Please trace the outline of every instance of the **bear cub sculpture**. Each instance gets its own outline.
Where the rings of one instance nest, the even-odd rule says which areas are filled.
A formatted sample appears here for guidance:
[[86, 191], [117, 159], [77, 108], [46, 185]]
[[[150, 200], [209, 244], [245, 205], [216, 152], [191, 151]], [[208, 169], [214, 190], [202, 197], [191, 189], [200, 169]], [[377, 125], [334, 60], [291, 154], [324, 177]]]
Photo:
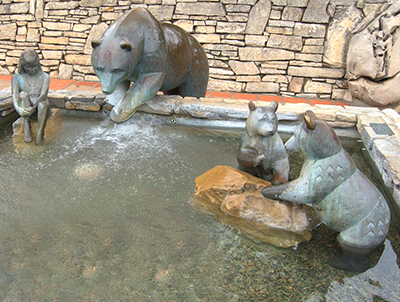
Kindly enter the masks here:
[[363, 272], [371, 266], [369, 262], [371, 253], [383, 243], [388, 232], [390, 221], [390, 210], [384, 197], [376, 187], [357, 169], [352, 159], [342, 147], [337, 135], [327, 123], [318, 119], [312, 111], [307, 111], [304, 116], [304, 120], [296, 129], [293, 136], [286, 142], [287, 151], [300, 151], [306, 156], [299, 178], [284, 184], [264, 188], [262, 194], [266, 197], [296, 203], [312, 205], [317, 216], [329, 227], [338, 232], [337, 242], [342, 251], [342, 255], [328, 260], [332, 267], [344, 270]]
[[237, 160], [239, 164], [239, 169], [243, 171], [265, 180], [270, 181], [274, 184], [279, 184], [286, 183], [289, 178], [289, 170], [290, 168], [288, 156], [282, 140], [277, 132], [278, 120], [276, 113], [278, 106], [278, 102], [273, 102], [270, 106], [256, 107], [254, 103], [250, 101], [249, 104], [250, 114], [246, 122], [246, 127], [237, 156]]
[[139, 7], [122, 16], [109, 27], [101, 39], [92, 41], [93, 50], [91, 59], [94, 70], [100, 80], [103, 93], [107, 94], [106, 102], [114, 106], [110, 114], [111, 119], [116, 122], [123, 122], [130, 118], [138, 107], [156, 95], [158, 91], [162, 91], [166, 94], [178, 94], [182, 96], [204, 97], [206, 92], [209, 74], [208, 60], [205, 52], [196, 39], [178, 26], [165, 23], [159, 23], [147, 9]]

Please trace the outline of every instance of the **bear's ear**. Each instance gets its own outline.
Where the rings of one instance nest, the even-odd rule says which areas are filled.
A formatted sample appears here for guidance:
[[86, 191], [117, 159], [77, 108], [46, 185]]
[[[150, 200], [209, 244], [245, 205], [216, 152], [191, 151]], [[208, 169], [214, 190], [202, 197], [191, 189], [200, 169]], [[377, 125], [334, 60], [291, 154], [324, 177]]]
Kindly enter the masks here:
[[101, 45], [102, 41], [103, 40], [93, 40], [91, 43], [93, 49]]
[[271, 107], [275, 112], [277, 111], [279, 104], [277, 101], [273, 101], [275, 102], [272, 102]]
[[123, 41], [120, 45], [121, 49], [124, 49], [130, 51], [132, 50], [132, 46], [129, 42], [125, 41]]
[[315, 130], [316, 126], [316, 117], [314, 113], [312, 111], [308, 110], [307, 110], [304, 115], [304, 118], [307, 128], [311, 130]]
[[248, 106], [250, 110], [250, 111], [254, 111], [256, 108], [256, 107], [253, 101], [250, 101], [248, 104]]

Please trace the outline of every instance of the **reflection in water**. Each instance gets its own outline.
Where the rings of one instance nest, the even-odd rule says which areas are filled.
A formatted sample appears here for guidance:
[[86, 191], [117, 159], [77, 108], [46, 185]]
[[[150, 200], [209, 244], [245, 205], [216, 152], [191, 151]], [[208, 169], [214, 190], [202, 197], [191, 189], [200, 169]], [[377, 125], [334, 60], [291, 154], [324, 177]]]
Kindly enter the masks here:
[[236, 166], [236, 156], [240, 134], [220, 136], [218, 131], [195, 130], [173, 126], [165, 126], [149, 117], [136, 116], [136, 121], [120, 124], [103, 121], [64, 117], [65, 131], [38, 152], [15, 153], [10, 131], [1, 130], [0, 136], [0, 298], [4, 301], [260, 301], [339, 301], [339, 297], [353, 297], [357, 300], [376, 295], [388, 301], [399, 301], [398, 293], [392, 293], [393, 284], [399, 284], [400, 274], [391, 245], [397, 252], [400, 241], [396, 232], [391, 230], [382, 258], [376, 267], [360, 275], [335, 270], [326, 263], [327, 259], [338, 253], [335, 247], [335, 233], [322, 225], [316, 229], [310, 242], [302, 244], [295, 250], [282, 250], [250, 242], [230, 227], [223, 225], [216, 219], [198, 211], [188, 202], [193, 196], [195, 178], [216, 165]]
[[384, 245], [385, 247], [381, 259], [376, 266], [359, 275], [347, 278], [340, 282], [335, 281], [330, 284], [326, 298], [331, 301], [351, 301], [356, 298], [361, 301], [375, 301], [373, 297], [379, 297], [387, 301], [400, 301], [400, 292], [398, 286], [400, 283], [400, 271], [397, 262], [397, 256], [394, 251], [390, 241], [386, 240]]

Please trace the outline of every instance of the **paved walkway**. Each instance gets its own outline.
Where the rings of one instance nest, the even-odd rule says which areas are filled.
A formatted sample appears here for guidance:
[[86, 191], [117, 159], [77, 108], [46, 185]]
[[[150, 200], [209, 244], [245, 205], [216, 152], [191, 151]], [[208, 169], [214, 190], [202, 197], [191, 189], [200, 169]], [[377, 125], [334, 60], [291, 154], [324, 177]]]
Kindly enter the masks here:
[[[277, 101], [282, 104], [289, 103], [306, 103], [314, 106], [319, 104], [328, 105], [337, 105], [339, 106], [352, 105], [345, 102], [328, 100], [312, 99], [279, 96], [273, 95], [241, 93], [227, 92], [211, 91], [207, 91], [206, 97], [211, 97], [252, 100], [257, 101], [266, 101], [268, 102]], [[96, 91], [101, 93], [101, 86], [99, 82], [91, 82], [68, 79], [67, 80], [61, 79], [50, 79], [50, 90], [56, 91], [58, 90], [81, 91]], [[11, 75], [0, 75], [0, 90], [11, 86]]]

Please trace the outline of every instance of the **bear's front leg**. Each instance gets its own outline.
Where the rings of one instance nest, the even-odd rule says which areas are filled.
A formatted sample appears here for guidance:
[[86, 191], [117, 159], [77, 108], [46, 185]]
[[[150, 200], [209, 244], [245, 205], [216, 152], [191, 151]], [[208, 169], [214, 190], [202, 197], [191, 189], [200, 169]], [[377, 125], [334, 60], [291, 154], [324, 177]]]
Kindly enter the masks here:
[[139, 78], [131, 88], [127, 91], [125, 95], [122, 99], [112, 110], [110, 116], [113, 121], [118, 122], [123, 122], [130, 118], [134, 113], [137, 108], [142, 104], [146, 102], [156, 95], [160, 89], [165, 75], [161, 72], [143, 75]]
[[278, 185], [274, 185], [267, 187], [262, 190], [262, 195], [267, 198], [276, 199], [282, 200], [294, 203], [307, 204], [312, 203], [312, 194], [310, 194], [309, 186], [309, 182], [301, 178], [282, 184]]
[[106, 102], [114, 106], [118, 104], [118, 102], [120, 102], [125, 95], [129, 88], [132, 81], [126, 80], [118, 84], [118, 85], [112, 94], [108, 95], [106, 98]]

